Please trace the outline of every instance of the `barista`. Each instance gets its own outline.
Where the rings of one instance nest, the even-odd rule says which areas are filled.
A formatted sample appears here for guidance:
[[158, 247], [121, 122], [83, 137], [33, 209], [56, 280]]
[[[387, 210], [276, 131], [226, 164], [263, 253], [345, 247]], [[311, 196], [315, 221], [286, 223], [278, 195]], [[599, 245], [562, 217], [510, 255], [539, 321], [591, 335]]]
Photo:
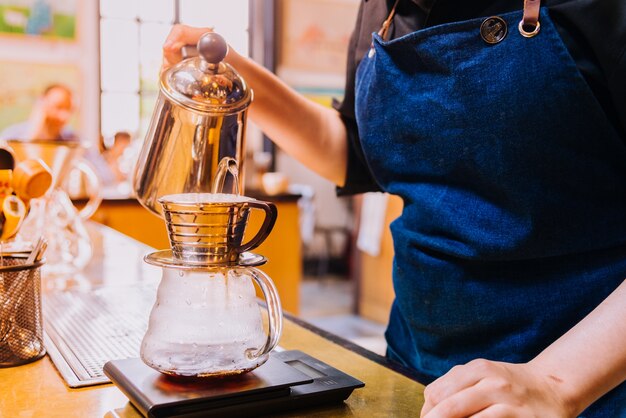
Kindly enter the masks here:
[[[324, 108], [303, 98], [259, 65], [231, 50], [226, 58], [248, 82], [256, 94], [249, 115], [281, 148], [348, 192], [382, 190], [403, 197], [404, 212], [392, 225], [395, 248], [393, 280], [396, 295], [386, 336], [390, 358], [416, 370], [427, 385], [422, 417], [508, 416], [571, 417], [626, 416], [626, 282], [626, 136], [626, 62], [623, 49], [626, 36], [626, 6], [621, 0], [548, 0], [540, 10], [538, 0], [498, 0], [474, 2], [364, 0], [351, 42], [346, 98], [338, 110]], [[176, 26], [164, 44], [164, 64], [169, 66], [181, 60], [180, 47], [196, 42], [205, 29]]]
[[124, 164], [123, 157], [125, 152], [131, 143], [131, 134], [125, 131], [120, 131], [115, 133], [112, 146], [104, 151], [102, 155], [105, 161], [106, 161], [111, 172], [117, 182], [125, 181], [128, 175], [128, 171]]
[[78, 140], [72, 129], [67, 125], [74, 111], [74, 103], [72, 91], [67, 86], [60, 84], [52, 84], [46, 87], [36, 102], [27, 121], [12, 125], [6, 128], [0, 135], [0, 139], [7, 140]]

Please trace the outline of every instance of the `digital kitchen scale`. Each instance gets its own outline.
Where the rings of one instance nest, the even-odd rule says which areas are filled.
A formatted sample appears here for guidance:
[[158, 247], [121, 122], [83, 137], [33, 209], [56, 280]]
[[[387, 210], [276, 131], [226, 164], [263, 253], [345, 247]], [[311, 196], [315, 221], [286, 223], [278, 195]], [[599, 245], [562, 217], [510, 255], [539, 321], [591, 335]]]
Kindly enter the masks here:
[[174, 379], [160, 373], [144, 364], [139, 358], [108, 361], [104, 367], [104, 372], [119, 389], [128, 397], [130, 401], [143, 415], [151, 418], [170, 417], [210, 417], [219, 416], [238, 417], [263, 415], [290, 410], [341, 402], [348, 398], [354, 389], [363, 387], [364, 383], [300, 351], [293, 351], [272, 352], [267, 362], [249, 373], [233, 377], [189, 380]]

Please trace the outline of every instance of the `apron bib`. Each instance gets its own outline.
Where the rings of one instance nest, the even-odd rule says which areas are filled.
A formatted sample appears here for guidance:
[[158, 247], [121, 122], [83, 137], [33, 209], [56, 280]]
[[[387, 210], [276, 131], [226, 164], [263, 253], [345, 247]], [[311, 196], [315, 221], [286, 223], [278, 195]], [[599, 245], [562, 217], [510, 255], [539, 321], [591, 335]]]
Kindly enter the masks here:
[[[375, 33], [372, 48], [359, 65], [356, 82], [356, 114], [363, 150], [370, 169], [382, 189], [404, 199], [403, 214], [391, 224], [395, 252], [393, 278], [396, 295], [386, 336], [389, 357], [418, 371], [426, 384], [447, 372], [453, 366], [479, 357], [516, 363], [532, 359], [601, 303], [626, 277], [626, 146], [606, 117], [559, 36], [545, 8], [540, 9], [541, 32], [529, 38], [517, 30], [523, 11], [500, 15], [509, 32], [495, 44], [480, 36], [484, 18], [427, 28], [387, 42]], [[626, 385], [622, 385], [589, 408], [582, 416], [626, 416]]]

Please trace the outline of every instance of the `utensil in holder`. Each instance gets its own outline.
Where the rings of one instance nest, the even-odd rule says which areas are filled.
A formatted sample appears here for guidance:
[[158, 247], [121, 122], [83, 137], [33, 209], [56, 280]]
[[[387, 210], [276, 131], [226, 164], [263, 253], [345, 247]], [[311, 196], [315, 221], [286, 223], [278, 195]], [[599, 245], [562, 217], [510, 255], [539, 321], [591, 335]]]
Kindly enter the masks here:
[[41, 305], [41, 267], [44, 263], [43, 259], [27, 265], [26, 256], [10, 255], [3, 255], [0, 267], [0, 367], [8, 367], [21, 365], [37, 360], [46, 354], [43, 341], [43, 327]]

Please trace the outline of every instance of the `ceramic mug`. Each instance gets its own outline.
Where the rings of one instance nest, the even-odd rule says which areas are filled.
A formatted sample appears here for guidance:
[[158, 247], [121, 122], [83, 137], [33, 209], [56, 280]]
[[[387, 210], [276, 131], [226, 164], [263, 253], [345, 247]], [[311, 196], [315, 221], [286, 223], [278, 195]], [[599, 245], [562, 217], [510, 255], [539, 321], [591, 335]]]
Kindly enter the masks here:
[[16, 194], [23, 200], [27, 200], [43, 196], [49, 189], [52, 183], [52, 174], [50, 169], [41, 159], [29, 159], [18, 163], [13, 172], [13, 188]]

